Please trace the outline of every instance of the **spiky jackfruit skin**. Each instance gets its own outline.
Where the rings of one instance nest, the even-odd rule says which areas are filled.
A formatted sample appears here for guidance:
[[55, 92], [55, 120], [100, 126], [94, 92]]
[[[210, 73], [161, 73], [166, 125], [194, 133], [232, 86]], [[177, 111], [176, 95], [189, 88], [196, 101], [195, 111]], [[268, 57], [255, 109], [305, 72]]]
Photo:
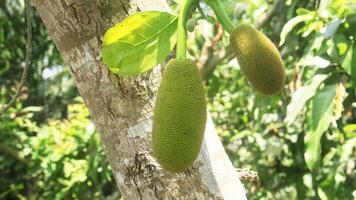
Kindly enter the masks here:
[[197, 66], [191, 61], [187, 59], [172, 59], [167, 65], [164, 72], [158, 92], [154, 110], [152, 138], [153, 152], [156, 159], [165, 170], [173, 172], [181, 172], [189, 168], [193, 163], [199, 154], [204, 134], [207, 113], [206, 112], [206, 103], [205, 96], [201, 79]]
[[286, 77], [284, 65], [278, 50], [272, 42], [261, 32], [249, 25], [242, 24], [237, 26], [232, 32], [230, 36], [230, 42], [235, 52], [236, 57], [240, 66], [241, 70], [253, 88], [266, 95], [275, 95], [283, 89]]

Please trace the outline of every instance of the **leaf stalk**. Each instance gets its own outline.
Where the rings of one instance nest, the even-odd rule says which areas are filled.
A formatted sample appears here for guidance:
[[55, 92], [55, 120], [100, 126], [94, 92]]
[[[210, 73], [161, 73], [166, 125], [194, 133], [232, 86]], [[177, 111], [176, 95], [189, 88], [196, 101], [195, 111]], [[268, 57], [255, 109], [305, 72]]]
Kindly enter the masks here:
[[229, 33], [230, 33], [234, 30], [235, 26], [234, 24], [230, 19], [225, 11], [223, 6], [220, 0], [206, 0], [206, 2], [213, 10], [219, 21], [222, 25], [225, 30]]
[[198, 3], [198, 0], [184, 0], [181, 8], [180, 8], [178, 21], [177, 34], [177, 56], [176, 54], [177, 59], [182, 59], [186, 58], [186, 51], [187, 47], [186, 44], [187, 36], [186, 27], [186, 23], [189, 17], [190, 12], [194, 5]]

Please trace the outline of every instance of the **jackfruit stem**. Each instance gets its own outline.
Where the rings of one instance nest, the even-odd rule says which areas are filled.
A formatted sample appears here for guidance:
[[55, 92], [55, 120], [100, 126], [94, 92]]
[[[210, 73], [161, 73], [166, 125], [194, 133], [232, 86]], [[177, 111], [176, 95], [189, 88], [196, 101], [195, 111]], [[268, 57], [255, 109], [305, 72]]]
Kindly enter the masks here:
[[184, 0], [180, 9], [179, 14], [177, 32], [177, 49], [176, 56], [178, 59], [182, 59], [186, 58], [186, 40], [187, 36], [186, 29], [186, 25], [188, 18], [190, 12], [194, 5], [198, 3], [198, 0]]
[[212, 8], [219, 21], [222, 25], [225, 30], [229, 33], [230, 33], [234, 30], [235, 26], [228, 16], [224, 9], [224, 8], [220, 0], [205, 0], [208, 5]]

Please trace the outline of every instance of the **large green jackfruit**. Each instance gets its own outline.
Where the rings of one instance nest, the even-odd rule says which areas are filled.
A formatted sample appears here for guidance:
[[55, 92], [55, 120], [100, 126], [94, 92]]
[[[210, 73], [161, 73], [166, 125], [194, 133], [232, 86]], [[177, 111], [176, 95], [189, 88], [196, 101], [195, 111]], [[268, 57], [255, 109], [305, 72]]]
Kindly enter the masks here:
[[175, 172], [180, 172], [189, 168], [193, 163], [197, 157], [200, 151], [204, 133], [207, 113], [206, 112], [206, 103], [205, 96], [201, 79], [197, 66], [191, 61], [187, 59], [172, 59], [167, 65], [164, 72], [158, 92], [154, 111], [152, 141], [154, 155], [162, 167], [168, 171]]
[[249, 25], [242, 24], [237, 26], [232, 32], [230, 36], [230, 42], [235, 52], [236, 57], [240, 66], [241, 70], [253, 88], [266, 95], [272, 95], [276, 94], [282, 90], [285, 82], [286, 77], [284, 65], [278, 50], [272, 42], [261, 32]]

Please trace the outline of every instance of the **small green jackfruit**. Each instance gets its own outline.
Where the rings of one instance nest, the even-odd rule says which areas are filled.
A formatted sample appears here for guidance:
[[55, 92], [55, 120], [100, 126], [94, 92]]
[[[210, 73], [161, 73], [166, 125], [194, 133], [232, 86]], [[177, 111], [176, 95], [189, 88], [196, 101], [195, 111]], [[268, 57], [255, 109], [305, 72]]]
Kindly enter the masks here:
[[242, 72], [245, 75], [251, 86], [263, 94], [268, 95], [272, 95], [276, 94], [282, 90], [285, 82], [286, 77], [284, 65], [278, 50], [272, 42], [261, 32], [249, 25], [242, 24], [237, 26], [232, 32], [230, 36], [230, 42], [233, 48]]
[[187, 22], [186, 24], [186, 28], [188, 32], [193, 32], [196, 26], [197, 20], [195, 18], [190, 18]]
[[189, 168], [196, 159], [200, 151], [203, 139], [207, 114], [206, 111], [206, 103], [205, 96], [201, 79], [197, 66], [189, 59], [172, 59], [167, 65], [164, 72], [158, 92], [154, 111], [152, 136], [153, 154], [162, 167], [168, 171], [175, 172], [181, 172]]

